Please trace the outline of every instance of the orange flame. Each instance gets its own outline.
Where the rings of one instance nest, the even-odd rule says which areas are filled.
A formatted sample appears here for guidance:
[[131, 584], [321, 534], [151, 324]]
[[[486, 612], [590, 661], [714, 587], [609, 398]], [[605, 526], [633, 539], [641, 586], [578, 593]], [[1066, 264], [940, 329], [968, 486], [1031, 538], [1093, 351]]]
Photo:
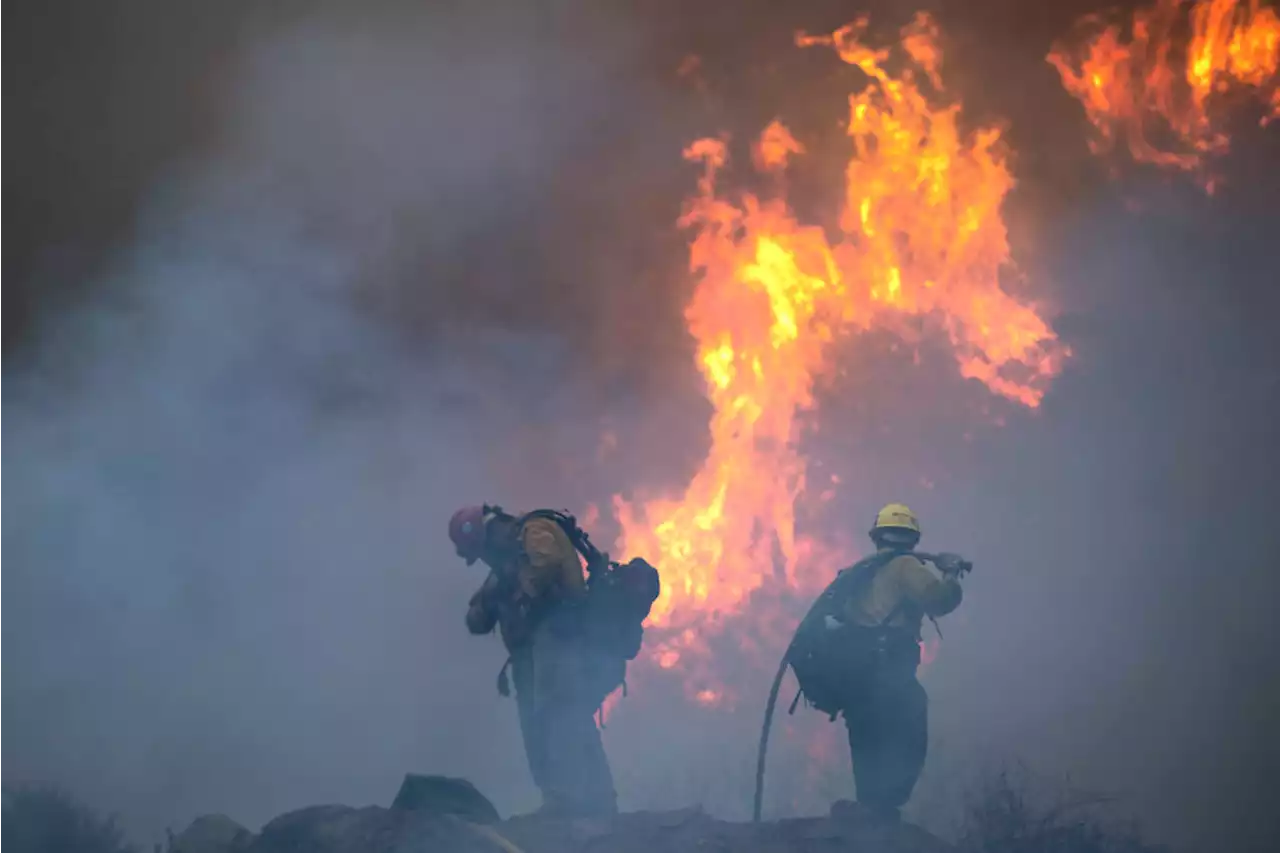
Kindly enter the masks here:
[[788, 129], [775, 119], [764, 131], [754, 150], [755, 164], [760, 172], [784, 169], [791, 155], [804, 153], [804, 147], [795, 140]]
[[[755, 594], [817, 589], [839, 565], [804, 558], [818, 546], [796, 538], [794, 508], [807, 486], [799, 415], [814, 406], [814, 381], [829, 372], [831, 343], [843, 334], [878, 327], [909, 335], [922, 324], [950, 338], [963, 376], [981, 380], [993, 393], [1036, 408], [1065, 351], [1038, 312], [1007, 294], [999, 280], [1012, 266], [1000, 206], [1013, 184], [999, 130], [990, 126], [965, 135], [958, 126], [960, 103], [941, 104], [940, 55], [933, 21], [921, 14], [904, 32], [900, 52], [863, 46], [864, 19], [824, 37], [797, 36], [799, 46], [831, 46], [843, 61], [858, 68], [866, 84], [849, 97], [848, 135], [851, 143], [838, 241], [831, 242], [822, 227], [799, 222], [785, 198], [725, 192], [718, 181], [730, 155], [724, 139], [699, 139], [684, 151], [685, 158], [704, 165], [697, 192], [687, 203], [679, 224], [693, 232], [689, 263], [698, 281], [685, 315], [713, 409], [709, 455], [680, 498], [635, 503], [614, 497], [622, 531], [619, 552], [647, 555], [663, 568], [663, 591], [650, 616], [649, 654], [659, 668], [698, 674], [685, 682], [697, 702], [713, 705], [733, 699], [709, 670], [709, 643]], [[780, 121], [764, 130], [752, 154], [758, 171], [778, 173], [806, 150]], [[903, 69], [896, 75], [888, 69], [894, 55]]]
[[1121, 24], [1108, 24], [1098, 15], [1087, 16], [1078, 25], [1081, 37], [1076, 45], [1060, 44], [1046, 58], [1058, 71], [1067, 90], [1080, 101], [1099, 136], [1089, 144], [1095, 153], [1107, 153], [1122, 138], [1135, 161], [1190, 171], [1202, 169], [1206, 158], [1225, 153], [1230, 141], [1211, 115], [1213, 96], [1241, 87], [1251, 88], [1268, 106], [1262, 124], [1280, 114], [1280, 77], [1280, 16], [1255, 0], [1158, 0], [1154, 6], [1134, 12], [1126, 40]]
[[920, 641], [921, 657], [921, 666], [926, 668], [932, 664], [937, 658], [941, 645], [941, 641], [939, 637], [928, 637]]

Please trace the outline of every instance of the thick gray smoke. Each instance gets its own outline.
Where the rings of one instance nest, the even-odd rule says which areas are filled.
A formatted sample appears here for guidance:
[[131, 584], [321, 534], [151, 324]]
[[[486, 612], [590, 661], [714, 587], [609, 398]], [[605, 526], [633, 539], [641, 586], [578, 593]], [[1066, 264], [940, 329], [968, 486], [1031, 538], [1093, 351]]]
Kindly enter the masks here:
[[[255, 824], [287, 808], [323, 801], [385, 802], [405, 770], [424, 768], [471, 777], [508, 809], [530, 804], [511, 706], [494, 697], [493, 678], [503, 658], [497, 641], [467, 638], [460, 617], [479, 576], [453, 558], [442, 524], [460, 503], [500, 499], [515, 506], [580, 506], [602, 486], [561, 463], [592, 452], [602, 431], [593, 389], [565, 379], [599, 341], [563, 327], [572, 300], [554, 292], [535, 232], [522, 243], [513, 222], [535, 229], [562, 193], [554, 178], [614, 100], [644, 93], [599, 78], [600, 67], [539, 30], [538, 17], [513, 10], [505, 17], [411, 13], [354, 22], [335, 16], [300, 22], [245, 49], [227, 83], [227, 119], [215, 151], [164, 176], [142, 209], [131, 246], [119, 252], [91, 299], [48, 329], [35, 357], [6, 375], [5, 639], [5, 777], [56, 779], [146, 833], [214, 809]], [[625, 33], [604, 20], [590, 32], [620, 61], [629, 49]]]
[[[319, 12], [249, 38], [216, 77], [223, 104], [215, 139], [150, 185], [132, 234], [78, 305], [43, 325], [31, 355], [5, 368], [4, 780], [58, 780], [148, 838], [197, 814], [222, 810], [253, 827], [286, 809], [322, 802], [386, 803], [408, 769], [469, 776], [507, 812], [534, 805], [511, 704], [494, 695], [499, 642], [466, 636], [460, 614], [479, 577], [453, 558], [442, 525], [456, 505], [482, 500], [581, 508], [617, 493], [681, 487], [705, 446], [705, 409], [679, 312], [686, 279], [674, 218], [691, 176], [678, 162], [681, 144], [729, 119], [666, 88], [682, 51], [654, 48], [672, 34], [658, 21], [513, 3], [502, 14], [459, 11]], [[847, 376], [824, 388], [811, 479], [837, 474], [845, 485], [807, 531], [858, 535], [878, 503], [906, 499], [924, 518], [927, 547], [968, 552], [979, 566], [926, 679], [932, 702], [933, 749], [912, 817], [943, 822], [975, 765], [1005, 757], [1118, 797], [1166, 840], [1261, 849], [1274, 828], [1267, 774], [1276, 765], [1276, 531], [1278, 402], [1274, 337], [1274, 184], [1248, 179], [1249, 153], [1220, 199], [1132, 185], [1148, 212], [1136, 216], [1104, 197], [1024, 205], [1034, 276], [1063, 308], [1056, 323], [1076, 353], [1038, 413], [1015, 408], [958, 379], [946, 349], [895, 352], [877, 337], [847, 346]], [[769, 661], [740, 684], [743, 700], [729, 712], [681, 704], [674, 683], [636, 683], [605, 733], [625, 808], [703, 803], [723, 815], [744, 814]], [[776, 732], [770, 810], [817, 809], [803, 751], [822, 721], [810, 713]], [[742, 58], [755, 43], [727, 32], [720, 61], [745, 92], [773, 74]], [[851, 795], [840, 731], [830, 739], [822, 797]], [[792, 87], [770, 82], [768, 104], [831, 116], [844, 108], [838, 94], [797, 105]], [[840, 22], [786, 15], [769, 50], [785, 51], [789, 30]], [[973, 90], [984, 87], [978, 59], [962, 67]], [[739, 123], [749, 133], [763, 124], [753, 103]]]

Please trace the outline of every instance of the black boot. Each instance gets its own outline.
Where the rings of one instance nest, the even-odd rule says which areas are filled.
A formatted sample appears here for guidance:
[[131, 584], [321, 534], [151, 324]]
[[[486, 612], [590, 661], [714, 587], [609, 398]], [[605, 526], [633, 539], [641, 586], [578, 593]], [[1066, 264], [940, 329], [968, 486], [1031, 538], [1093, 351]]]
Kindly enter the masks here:
[[894, 806], [880, 805], [867, 805], [867, 811], [875, 822], [887, 824], [896, 824], [901, 822], [901, 814], [899, 808]]

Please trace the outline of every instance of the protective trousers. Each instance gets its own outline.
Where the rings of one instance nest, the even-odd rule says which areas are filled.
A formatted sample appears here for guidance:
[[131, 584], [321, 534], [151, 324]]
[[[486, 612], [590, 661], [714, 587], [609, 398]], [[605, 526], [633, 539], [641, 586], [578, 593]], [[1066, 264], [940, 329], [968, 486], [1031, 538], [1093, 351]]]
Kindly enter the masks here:
[[542, 791], [546, 791], [545, 760], [545, 738], [536, 721], [535, 708], [532, 647], [524, 647], [511, 653], [511, 672], [514, 688], [521, 734], [526, 757], [533, 782]]
[[594, 715], [597, 705], [593, 698], [591, 650], [585, 648], [578, 637], [561, 637], [544, 625], [535, 630], [528, 646], [512, 656], [512, 672], [526, 754], [533, 780], [542, 792], [544, 808], [557, 813], [577, 815], [615, 814], [616, 798], [613, 780]]
[[876, 669], [851, 697], [844, 712], [858, 801], [874, 809], [891, 810], [899, 808], [908, 801], [924, 766], [927, 750], [927, 695], [916, 677], [914, 666], [881, 666]]

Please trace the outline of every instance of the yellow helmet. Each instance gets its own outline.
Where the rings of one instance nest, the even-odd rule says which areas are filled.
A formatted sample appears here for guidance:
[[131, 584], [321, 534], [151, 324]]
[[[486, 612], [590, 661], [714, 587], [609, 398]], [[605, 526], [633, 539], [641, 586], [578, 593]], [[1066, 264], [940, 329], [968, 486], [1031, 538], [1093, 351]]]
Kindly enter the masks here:
[[890, 503], [883, 507], [877, 514], [871, 530], [872, 535], [881, 530], [899, 530], [910, 531], [918, 536], [922, 533], [917, 517], [905, 504], [897, 503]]

